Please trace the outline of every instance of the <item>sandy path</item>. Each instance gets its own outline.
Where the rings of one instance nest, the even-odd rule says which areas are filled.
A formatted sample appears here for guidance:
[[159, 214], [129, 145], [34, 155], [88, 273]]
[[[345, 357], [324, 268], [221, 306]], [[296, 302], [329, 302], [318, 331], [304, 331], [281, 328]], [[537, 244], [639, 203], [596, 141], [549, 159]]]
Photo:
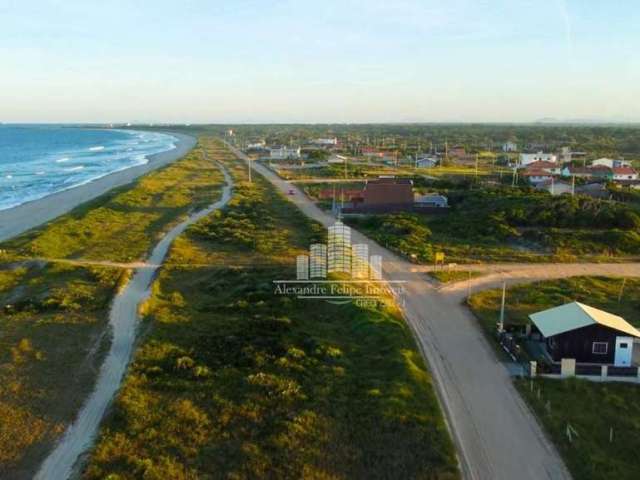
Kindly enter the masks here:
[[0, 210], [0, 241], [4, 241], [40, 225], [50, 221], [80, 205], [97, 197], [115, 188], [130, 183], [142, 175], [172, 162], [188, 153], [196, 144], [196, 139], [188, 135], [166, 132], [178, 139], [175, 149], [149, 156], [148, 164], [136, 166], [110, 174], [80, 186], [67, 190], [5, 210]]
[[[424, 272], [352, 229], [352, 243], [368, 243], [369, 253], [382, 256], [385, 280], [406, 280], [403, 302], [403, 312], [429, 367], [458, 452], [463, 478], [477, 480], [535, 480], [546, 479], [563, 480], [571, 478], [561, 458], [516, 390], [505, 366], [498, 361], [472, 313], [455, 299], [441, 293], [426, 281]], [[319, 209], [295, 186], [281, 179], [262, 165], [254, 163], [254, 170], [264, 176], [307, 216], [327, 226], [336, 220]], [[246, 159], [242, 152], [233, 150], [239, 157]], [[295, 195], [286, 195], [292, 189]]]
[[232, 196], [233, 181], [224, 167], [220, 166], [226, 182], [221, 199], [207, 208], [192, 215], [169, 231], [155, 247], [147, 263], [154, 266], [137, 269], [132, 278], [123, 291], [115, 297], [110, 313], [110, 323], [113, 339], [108, 355], [101, 368], [94, 390], [82, 408], [73, 424], [69, 427], [56, 447], [44, 461], [35, 478], [43, 480], [63, 480], [70, 477], [79, 458], [92, 444], [106, 410], [120, 385], [131, 357], [138, 319], [138, 307], [150, 294], [150, 288], [155, 274], [164, 260], [173, 241], [190, 225], [216, 210], [225, 206]]

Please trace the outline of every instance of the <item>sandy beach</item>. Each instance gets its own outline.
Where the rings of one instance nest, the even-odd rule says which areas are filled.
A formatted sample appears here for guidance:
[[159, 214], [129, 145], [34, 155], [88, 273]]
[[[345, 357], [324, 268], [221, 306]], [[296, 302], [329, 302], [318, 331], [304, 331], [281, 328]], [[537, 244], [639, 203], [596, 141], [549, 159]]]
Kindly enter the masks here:
[[105, 193], [114, 188], [130, 183], [142, 175], [172, 162], [182, 157], [196, 145], [196, 138], [187, 135], [171, 132], [167, 132], [178, 139], [175, 149], [149, 156], [149, 163], [112, 173], [83, 185], [5, 210], [0, 210], [0, 241], [6, 240], [33, 228], [50, 221], [59, 216], [68, 212], [74, 208]]

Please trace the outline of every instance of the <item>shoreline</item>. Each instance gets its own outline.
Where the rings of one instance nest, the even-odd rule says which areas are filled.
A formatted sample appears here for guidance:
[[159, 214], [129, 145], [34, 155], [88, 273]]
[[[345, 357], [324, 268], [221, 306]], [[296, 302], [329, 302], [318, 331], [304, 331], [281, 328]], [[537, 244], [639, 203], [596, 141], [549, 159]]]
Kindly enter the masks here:
[[31, 229], [40, 226], [109, 191], [132, 182], [144, 174], [173, 162], [184, 156], [194, 148], [197, 142], [195, 137], [181, 133], [168, 131], [166, 132], [177, 139], [176, 148], [149, 156], [146, 164], [134, 166], [108, 174], [104, 176], [72, 188], [54, 193], [40, 199], [35, 200], [4, 210], [0, 210], [0, 242], [6, 241]]

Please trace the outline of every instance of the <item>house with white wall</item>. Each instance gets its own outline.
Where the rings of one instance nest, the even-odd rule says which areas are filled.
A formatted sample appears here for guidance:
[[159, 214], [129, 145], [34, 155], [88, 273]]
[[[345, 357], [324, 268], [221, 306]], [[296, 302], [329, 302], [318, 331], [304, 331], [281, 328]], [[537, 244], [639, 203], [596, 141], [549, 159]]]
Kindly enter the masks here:
[[535, 162], [539, 162], [540, 161], [544, 162], [557, 163], [557, 155], [550, 153], [545, 153], [541, 151], [535, 153], [521, 153], [519, 158], [519, 162], [520, 166], [526, 166]]
[[271, 146], [269, 150], [270, 150], [270, 159], [274, 160], [301, 159], [301, 151], [300, 147], [275, 146]]

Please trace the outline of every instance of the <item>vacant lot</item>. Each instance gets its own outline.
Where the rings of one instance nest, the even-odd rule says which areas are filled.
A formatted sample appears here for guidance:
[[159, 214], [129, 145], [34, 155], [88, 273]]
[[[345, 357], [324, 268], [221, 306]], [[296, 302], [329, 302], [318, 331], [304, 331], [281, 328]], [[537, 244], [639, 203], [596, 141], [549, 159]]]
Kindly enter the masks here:
[[145, 310], [144, 336], [123, 387], [84, 472], [84, 478], [228, 478], [243, 479], [266, 478], [408, 478], [441, 479], [458, 478], [454, 451], [428, 374], [407, 327], [391, 303], [367, 309], [350, 304], [338, 305], [274, 295], [273, 280], [294, 276], [294, 259], [311, 241], [323, 238], [324, 232], [301, 215], [260, 178], [250, 185], [244, 181], [245, 169], [215, 143], [206, 144], [211, 156], [222, 159], [232, 169], [237, 181], [236, 194], [228, 208], [195, 225], [175, 243], [168, 263], [176, 265], [163, 270]]
[[436, 251], [444, 252], [448, 261], [459, 263], [516, 261], [534, 262], [549, 261], [565, 262], [590, 261], [611, 261], [637, 258], [640, 254], [640, 213], [635, 206], [577, 196], [552, 197], [548, 194], [504, 187], [479, 190], [462, 190], [458, 188], [446, 188], [447, 182], [436, 182], [436, 186], [444, 186], [442, 190], [449, 198], [450, 212], [440, 215], [396, 214], [350, 219], [350, 223], [383, 244], [406, 256], [412, 256], [422, 263], [432, 263]]

